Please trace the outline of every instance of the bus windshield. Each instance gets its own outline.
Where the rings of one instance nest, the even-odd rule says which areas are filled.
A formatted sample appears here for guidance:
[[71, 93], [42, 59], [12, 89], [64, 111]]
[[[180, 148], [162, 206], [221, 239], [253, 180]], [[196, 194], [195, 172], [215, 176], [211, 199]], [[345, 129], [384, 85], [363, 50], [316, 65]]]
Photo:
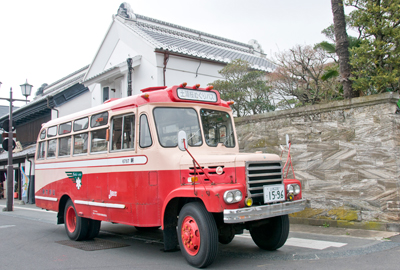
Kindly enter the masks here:
[[[186, 131], [189, 146], [201, 146], [203, 142], [197, 111], [192, 108], [170, 108], [160, 107], [154, 109], [154, 115], [157, 133], [160, 144], [164, 147], [176, 147], [178, 143], [177, 140], [177, 135], [180, 130]], [[227, 147], [235, 147], [235, 142], [233, 128], [230, 115], [225, 112], [207, 109], [201, 109], [200, 112], [201, 123], [203, 128], [206, 144], [211, 147], [216, 147], [220, 142]]]
[[233, 128], [230, 115], [228, 113], [220, 111], [205, 109], [201, 109], [200, 113], [203, 129], [205, 136], [205, 140], [208, 146], [214, 147], [218, 145], [219, 143], [223, 143], [226, 147], [235, 147], [235, 142]]
[[201, 131], [199, 123], [198, 115], [195, 109], [189, 108], [166, 108], [160, 107], [154, 109], [154, 115], [157, 133], [160, 144], [164, 147], [176, 147], [178, 144], [178, 139], [177, 135], [180, 130], [182, 130], [186, 132], [188, 140], [188, 145], [193, 146], [200, 146], [203, 144], [202, 140]]

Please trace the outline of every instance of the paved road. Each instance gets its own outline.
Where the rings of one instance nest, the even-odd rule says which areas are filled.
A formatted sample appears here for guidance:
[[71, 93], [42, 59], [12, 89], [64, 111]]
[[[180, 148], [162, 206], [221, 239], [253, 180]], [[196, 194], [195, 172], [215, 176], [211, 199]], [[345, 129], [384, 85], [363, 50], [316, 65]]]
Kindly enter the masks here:
[[[0, 269], [152, 269], [191, 269], [179, 252], [162, 252], [162, 232], [143, 233], [139, 232], [133, 227], [102, 222], [101, 232], [94, 242], [86, 243], [69, 241], [65, 233], [64, 225], [55, 225], [56, 213], [39, 209], [32, 205], [21, 205], [15, 204], [13, 212], [0, 212]], [[395, 233], [292, 225], [288, 241], [280, 250], [272, 252], [266, 252], [259, 249], [253, 242], [248, 234], [239, 235], [228, 245], [220, 245], [218, 258], [208, 269], [308, 269], [313, 268], [336, 269], [399, 269], [400, 261], [400, 237]], [[0, 208], [5, 207], [5, 200], [0, 200]], [[77, 244], [83, 244], [79, 247], [70, 247]]]

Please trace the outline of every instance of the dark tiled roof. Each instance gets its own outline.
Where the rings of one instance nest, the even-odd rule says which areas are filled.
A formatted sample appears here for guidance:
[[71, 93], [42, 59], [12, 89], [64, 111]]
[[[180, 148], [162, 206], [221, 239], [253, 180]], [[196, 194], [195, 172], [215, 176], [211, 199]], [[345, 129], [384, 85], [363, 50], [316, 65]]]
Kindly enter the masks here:
[[9, 113], [9, 106], [6, 106], [0, 105], [0, 117]]
[[264, 57], [258, 56], [251, 45], [223, 38], [187, 28], [157, 20], [136, 14], [137, 21], [126, 20], [125, 25], [155, 46], [155, 50], [167, 51], [220, 62], [228, 63], [236, 59], [240, 59], [248, 61], [254, 69], [269, 71], [275, 70], [275, 65]]
[[[36, 144], [31, 144], [33, 145], [26, 146], [22, 151], [15, 153], [13, 153], [13, 159], [24, 158], [28, 155], [30, 157], [34, 156], [34, 155], [36, 151]], [[8, 157], [8, 152], [4, 151], [5, 152], [0, 153], [0, 162], [2, 162], [7, 161]]]

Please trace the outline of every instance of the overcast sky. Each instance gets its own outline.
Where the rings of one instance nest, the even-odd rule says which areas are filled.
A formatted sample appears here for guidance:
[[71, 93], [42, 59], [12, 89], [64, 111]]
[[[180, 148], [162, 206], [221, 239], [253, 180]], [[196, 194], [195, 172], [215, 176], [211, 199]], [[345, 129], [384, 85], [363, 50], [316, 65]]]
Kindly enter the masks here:
[[[112, 21], [112, 15], [116, 13], [123, 0], [108, 0], [104, 1], [94, 0], [0, 0], [0, 81], [2, 85], [0, 89], [0, 97], [9, 98], [9, 88], [13, 88], [14, 98], [23, 98], [20, 87], [26, 80], [34, 86], [30, 100], [43, 83], [51, 83], [91, 63]], [[135, 13], [227, 38], [246, 43], [251, 39], [258, 40], [269, 59], [277, 52], [286, 50], [296, 45], [314, 44], [325, 39], [320, 31], [332, 24], [331, 0], [165, 0], [127, 0]], [[9, 104], [5, 101], [0, 101], [0, 105]], [[15, 101], [15, 106], [24, 105]]]

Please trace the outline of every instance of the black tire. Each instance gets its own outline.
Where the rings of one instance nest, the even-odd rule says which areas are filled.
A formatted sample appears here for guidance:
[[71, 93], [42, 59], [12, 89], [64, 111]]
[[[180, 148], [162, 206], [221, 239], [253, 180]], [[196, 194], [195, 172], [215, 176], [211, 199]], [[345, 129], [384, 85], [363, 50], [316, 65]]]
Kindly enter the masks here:
[[143, 227], [135, 226], [135, 229], [141, 232], [150, 232], [158, 230], [160, 227], [161, 226], [147, 227]]
[[218, 239], [219, 239], [219, 243], [223, 244], [227, 244], [231, 243], [235, 236], [235, 231], [232, 226], [228, 226], [220, 228]]
[[88, 231], [85, 239], [88, 240], [90, 240], [98, 236], [100, 229], [101, 225], [101, 221], [97, 220], [90, 219], [86, 219], [88, 220]]
[[288, 237], [289, 231], [289, 220], [288, 215], [279, 216], [270, 218], [268, 223], [263, 223], [257, 226], [256, 222], [250, 229], [250, 233], [253, 240], [258, 247], [265, 250], [270, 250], [270, 251], [278, 249], [284, 245]]
[[69, 199], [65, 205], [64, 218], [66, 232], [69, 238], [76, 241], [82, 240], [86, 238], [88, 230], [88, 219], [84, 218], [78, 216], [75, 208], [73, 202]]
[[201, 202], [194, 202], [184, 205], [180, 212], [178, 222], [178, 238], [181, 251], [183, 255], [189, 264], [195, 267], [202, 268], [209, 266], [216, 258], [218, 251], [218, 230], [213, 215], [209, 213]]

